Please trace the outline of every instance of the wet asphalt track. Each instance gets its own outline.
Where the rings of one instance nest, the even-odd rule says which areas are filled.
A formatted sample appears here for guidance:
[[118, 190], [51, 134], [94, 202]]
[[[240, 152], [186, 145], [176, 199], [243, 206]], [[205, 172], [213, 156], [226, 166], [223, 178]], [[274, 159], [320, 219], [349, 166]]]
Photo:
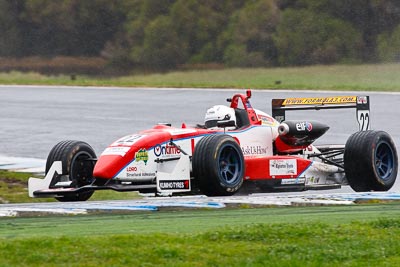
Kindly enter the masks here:
[[[238, 92], [245, 92], [245, 90], [207, 89], [168, 89], [73, 87], [13, 86], [0, 86], [0, 155], [44, 159], [52, 147], [61, 140], [72, 139], [85, 141], [92, 145], [98, 155], [114, 140], [125, 135], [149, 128], [159, 122], [167, 122], [179, 127], [183, 121], [188, 125], [194, 125], [202, 122], [206, 109], [214, 104], [225, 104], [227, 98]], [[271, 109], [270, 104], [272, 98], [329, 96], [334, 95], [370, 95], [371, 103], [371, 119], [372, 129], [384, 130], [390, 133], [395, 141], [398, 151], [400, 151], [400, 93], [325, 92], [285, 91], [261, 91], [253, 90], [253, 96], [251, 100], [253, 107], [270, 113]], [[351, 133], [355, 132], [358, 128], [355, 116], [355, 110], [349, 110], [289, 112], [286, 119], [309, 119], [318, 120], [327, 124], [332, 128], [316, 142], [320, 144], [344, 144]], [[392, 190], [399, 192], [400, 188], [399, 178]], [[352, 192], [347, 189], [341, 189], [334, 192]]]
[[70, 214], [113, 213], [144, 211], [175, 210], [193, 209], [197, 208], [210, 209], [219, 209], [227, 207], [239, 207], [243, 205], [254, 207], [289, 206], [311, 206], [334, 205], [353, 205], [358, 202], [374, 200], [379, 199], [383, 201], [400, 201], [400, 194], [391, 192], [347, 193], [329, 193], [315, 192], [311, 194], [297, 193], [278, 193], [254, 194], [247, 196], [217, 197], [194, 196], [172, 197], [146, 197], [142, 199], [130, 200], [104, 201], [70, 202], [29, 203], [17, 204], [4, 204], [0, 205], [0, 217], [21, 216], [34, 216], [64, 214]]

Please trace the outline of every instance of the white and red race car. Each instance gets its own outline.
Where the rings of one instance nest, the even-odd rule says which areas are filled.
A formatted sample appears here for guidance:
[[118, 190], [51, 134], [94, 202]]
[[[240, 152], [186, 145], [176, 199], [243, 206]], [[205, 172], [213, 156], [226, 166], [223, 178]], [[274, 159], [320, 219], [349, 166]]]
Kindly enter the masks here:
[[[394, 185], [397, 176], [398, 160], [396, 148], [390, 135], [382, 131], [369, 130], [369, 96], [354, 96], [272, 99], [272, 116], [253, 108], [250, 103], [251, 91], [247, 90], [246, 94], [236, 94], [228, 100], [230, 106], [215, 106], [207, 111], [204, 124], [189, 128], [184, 124], [179, 128], [166, 124], [157, 124], [153, 128], [123, 137], [108, 146], [98, 158], [91, 146], [84, 142], [71, 140], [63, 141], [54, 146], [47, 158], [45, 179], [30, 178], [28, 184], [30, 197], [54, 197], [61, 201], [83, 201], [89, 199], [95, 190], [137, 191], [146, 193], [165, 194], [200, 193], [210, 196], [224, 196], [242, 192], [286, 190], [330, 189], [349, 184], [354, 191], [387, 191]], [[345, 145], [313, 145], [314, 141], [325, 133], [330, 127], [320, 122], [303, 120], [295, 121], [285, 120], [285, 114], [288, 110], [317, 109], [340, 109], [343, 108], [355, 108], [360, 130], [349, 137]]]

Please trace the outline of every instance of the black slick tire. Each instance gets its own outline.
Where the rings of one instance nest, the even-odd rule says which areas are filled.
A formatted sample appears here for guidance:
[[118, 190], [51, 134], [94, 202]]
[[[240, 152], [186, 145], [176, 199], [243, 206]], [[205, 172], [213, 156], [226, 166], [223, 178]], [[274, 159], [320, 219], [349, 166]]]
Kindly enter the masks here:
[[378, 131], [370, 130], [368, 131], [362, 131], [352, 134], [346, 142], [344, 156], [344, 167], [347, 180], [352, 189], [357, 192], [376, 191], [388, 191], [394, 184], [397, 176], [398, 166], [398, 158], [395, 144], [389, 134], [383, 131]]
[[240, 188], [242, 184], [245, 170], [244, 159], [242, 151], [238, 143], [231, 136], [223, 134], [225, 135], [211, 135], [203, 137], [197, 144], [194, 151], [192, 159], [193, 169], [193, 175], [201, 192], [208, 196], [226, 196], [235, 194]]
[[[68, 140], [60, 142], [53, 147], [48, 156], [46, 163], [46, 175], [54, 161], [62, 161], [62, 176], [67, 176], [71, 182], [72, 180], [71, 187], [76, 188], [91, 184], [93, 180], [93, 170], [95, 163], [96, 155], [92, 147], [85, 142], [72, 140]], [[62, 202], [77, 201], [87, 201], [95, 191], [85, 191], [83, 192], [67, 194], [61, 197], [56, 197], [56, 199]]]

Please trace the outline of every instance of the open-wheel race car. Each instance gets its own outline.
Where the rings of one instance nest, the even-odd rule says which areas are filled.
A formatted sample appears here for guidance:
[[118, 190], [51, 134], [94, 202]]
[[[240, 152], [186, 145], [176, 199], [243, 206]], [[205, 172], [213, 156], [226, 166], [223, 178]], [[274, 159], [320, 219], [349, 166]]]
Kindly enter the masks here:
[[[163, 195], [197, 193], [213, 196], [226, 196], [241, 192], [267, 192], [277, 190], [334, 189], [348, 184], [354, 191], [387, 191], [394, 185], [397, 176], [398, 160], [396, 148], [390, 135], [383, 131], [370, 130], [369, 111], [369, 96], [354, 96], [272, 99], [272, 116], [252, 107], [250, 103], [251, 91], [247, 90], [246, 94], [234, 94], [228, 106], [218, 105], [207, 110], [204, 124], [189, 127], [184, 124], [179, 128], [173, 127], [169, 124], [157, 124], [153, 128], [122, 137], [107, 147], [98, 158], [90, 145], [84, 142], [71, 140], [63, 141], [55, 145], [48, 155], [44, 179], [30, 178], [28, 184], [30, 197], [54, 197], [60, 201], [83, 201], [89, 199], [95, 190], [136, 191]], [[314, 141], [323, 135], [330, 128], [321, 122], [306, 120], [286, 120], [286, 112], [290, 110], [325, 109], [341, 109], [342, 108], [355, 108], [360, 130], [350, 136], [345, 145], [313, 145]]]

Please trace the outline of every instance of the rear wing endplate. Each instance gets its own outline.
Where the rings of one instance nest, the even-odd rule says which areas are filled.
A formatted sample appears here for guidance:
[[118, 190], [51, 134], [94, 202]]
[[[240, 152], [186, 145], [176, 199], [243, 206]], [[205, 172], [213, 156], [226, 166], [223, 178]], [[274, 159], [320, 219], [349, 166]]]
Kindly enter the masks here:
[[337, 109], [356, 108], [356, 116], [359, 126], [360, 131], [370, 130], [370, 113], [369, 96], [333, 96], [331, 97], [324, 97], [302, 98], [272, 99], [272, 115], [277, 121], [281, 122], [285, 120], [285, 112], [290, 110], [310, 110], [333, 109]]

